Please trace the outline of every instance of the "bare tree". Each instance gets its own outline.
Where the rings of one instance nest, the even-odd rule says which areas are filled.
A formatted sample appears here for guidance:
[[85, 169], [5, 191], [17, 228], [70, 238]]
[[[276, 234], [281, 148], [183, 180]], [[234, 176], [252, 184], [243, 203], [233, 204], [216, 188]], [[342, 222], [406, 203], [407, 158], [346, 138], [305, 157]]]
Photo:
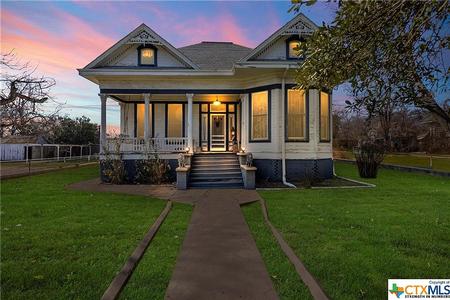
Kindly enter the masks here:
[[33, 134], [39, 132], [42, 125], [59, 111], [59, 105], [57, 105], [53, 112], [48, 113], [44, 112], [43, 104], [54, 101], [50, 93], [51, 89], [55, 84], [55, 80], [52, 78], [34, 75], [36, 68], [31, 66], [30, 63], [23, 63], [18, 59], [13, 51], [1, 55], [0, 63], [1, 71], [1, 76], [0, 105], [1, 111], [0, 115], [1, 119], [1, 136], [19, 134]]

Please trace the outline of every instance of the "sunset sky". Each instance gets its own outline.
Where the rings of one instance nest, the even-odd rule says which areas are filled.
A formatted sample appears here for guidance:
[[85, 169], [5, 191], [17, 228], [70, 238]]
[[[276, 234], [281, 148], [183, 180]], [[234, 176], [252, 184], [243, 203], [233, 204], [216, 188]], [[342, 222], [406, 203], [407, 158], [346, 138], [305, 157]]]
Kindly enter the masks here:
[[[52, 89], [57, 102], [64, 105], [61, 113], [72, 117], [86, 115], [96, 122], [100, 122], [100, 104], [97, 86], [78, 75], [77, 68], [83, 67], [120, 39], [142, 23], [146, 24], [175, 46], [179, 47], [203, 41], [229, 41], [249, 47], [255, 47], [276, 30], [293, 17], [293, 13], [288, 13], [290, 1], [264, 2], [137, 2], [64, 1], [46, 2], [2, 1], [1, 16], [1, 48], [3, 53], [13, 49], [17, 56], [24, 62], [30, 62], [38, 67], [36, 73], [55, 78], [57, 85]], [[328, 23], [333, 20], [337, 3], [320, 3], [301, 11], [317, 24]], [[112, 101], [108, 107], [108, 122], [112, 129], [119, 125], [118, 106]], [[345, 97], [342, 91], [334, 93], [334, 99], [337, 104], [342, 103]]]

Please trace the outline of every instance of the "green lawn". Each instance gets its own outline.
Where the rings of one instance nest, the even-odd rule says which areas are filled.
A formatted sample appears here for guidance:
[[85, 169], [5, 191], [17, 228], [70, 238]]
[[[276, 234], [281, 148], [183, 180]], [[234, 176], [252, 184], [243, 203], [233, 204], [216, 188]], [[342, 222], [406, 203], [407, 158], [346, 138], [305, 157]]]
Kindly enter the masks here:
[[[65, 190], [64, 186], [70, 183], [97, 177], [99, 173], [98, 167], [85, 167], [17, 179], [6, 180], [1, 183], [1, 271], [2, 299], [99, 299], [123, 264], [165, 206], [165, 201], [139, 196], [131, 196], [108, 193], [93, 193]], [[179, 240], [171, 238], [173, 233], [166, 230], [158, 233], [157, 237], [167, 242], [166, 248], [176, 252], [179, 246]], [[173, 256], [167, 257], [163, 251], [158, 255], [166, 261], [160, 268], [170, 268], [174, 262]], [[177, 205], [174, 211], [176, 215], [190, 213], [190, 207]], [[163, 295], [165, 288], [164, 284], [158, 284], [152, 293]], [[186, 228], [188, 221], [187, 216], [176, 223], [179, 228]], [[168, 283], [167, 276], [160, 281]], [[172, 269], [163, 271], [170, 273]]]
[[89, 161], [85, 158], [81, 159], [73, 159], [64, 161], [62, 157], [59, 161], [55, 160], [43, 161], [36, 160], [27, 162], [23, 161], [17, 162], [0, 162], [0, 169], [19, 168], [26, 168], [30, 167], [31, 170], [38, 168], [60, 168], [80, 164], [91, 162], [95, 162], [97, 160], [93, 158]]
[[[383, 163], [389, 164], [409, 166], [426, 168], [430, 168], [430, 158], [426, 156], [399, 155], [391, 155], [386, 156], [383, 161]], [[450, 171], [450, 157], [432, 157], [432, 165], [433, 163], [432, 169], [435, 170], [446, 171]]]
[[[414, 154], [387, 154], [384, 158], [383, 163], [403, 166], [407, 166], [425, 168], [430, 168], [430, 157], [426, 155]], [[433, 170], [450, 172], [450, 155], [439, 155], [437, 156], [432, 156], [432, 168]], [[355, 159], [353, 153], [350, 151], [335, 151], [335, 157], [345, 159]]]
[[294, 267], [284, 254], [272, 234], [270, 230], [265, 224], [262, 213], [260, 203], [252, 203], [241, 207], [243, 212], [243, 213], [255, 240], [258, 248], [262, 256], [280, 299], [312, 299], [308, 289], [301, 280]]
[[189, 222], [192, 210], [191, 206], [175, 203], [169, 215], [159, 230], [157, 235], [150, 245], [131, 278], [122, 292], [120, 299], [163, 299], [174, 268], [177, 256], [180, 249], [187, 228], [186, 224]]
[[[378, 179], [366, 180], [378, 187], [367, 189], [300, 190], [280, 191], [265, 191], [260, 193], [267, 202], [270, 217], [272, 222], [282, 233], [285, 238], [313, 275], [320, 281], [326, 292], [332, 299], [386, 299], [387, 278], [447, 278], [450, 274], [450, 179], [388, 170], [380, 170]], [[358, 179], [356, 166], [336, 163], [337, 175]]]

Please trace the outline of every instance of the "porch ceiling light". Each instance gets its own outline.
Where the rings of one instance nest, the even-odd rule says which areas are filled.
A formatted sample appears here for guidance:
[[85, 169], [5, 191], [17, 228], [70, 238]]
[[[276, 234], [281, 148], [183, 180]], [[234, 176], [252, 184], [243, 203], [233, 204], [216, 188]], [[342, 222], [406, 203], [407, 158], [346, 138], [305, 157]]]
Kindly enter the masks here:
[[221, 104], [221, 103], [218, 99], [218, 97], [216, 97], [216, 99], [213, 103], [213, 105], [217, 106]]

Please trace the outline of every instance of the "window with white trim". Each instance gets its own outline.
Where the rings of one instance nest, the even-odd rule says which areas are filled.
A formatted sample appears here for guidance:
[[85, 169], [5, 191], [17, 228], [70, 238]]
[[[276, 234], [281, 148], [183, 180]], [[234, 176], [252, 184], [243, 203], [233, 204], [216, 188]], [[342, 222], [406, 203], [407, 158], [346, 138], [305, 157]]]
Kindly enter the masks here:
[[167, 107], [167, 137], [183, 137], [183, 104], [168, 104]]
[[320, 92], [320, 140], [326, 142], [330, 141], [330, 126], [331, 128], [330, 119], [330, 98], [328, 93], [324, 92]]
[[293, 141], [307, 141], [307, 110], [306, 95], [305, 90], [288, 89], [287, 96], [287, 139]]
[[143, 47], [139, 48], [139, 65], [146, 66], [155, 66], [156, 64], [156, 50], [154, 47], [146, 46], [147, 47]]
[[254, 141], [263, 141], [269, 139], [269, 96], [268, 91], [264, 91], [260, 92], [256, 92], [251, 94], [251, 112], [250, 110], [251, 123], [250, 138]]

